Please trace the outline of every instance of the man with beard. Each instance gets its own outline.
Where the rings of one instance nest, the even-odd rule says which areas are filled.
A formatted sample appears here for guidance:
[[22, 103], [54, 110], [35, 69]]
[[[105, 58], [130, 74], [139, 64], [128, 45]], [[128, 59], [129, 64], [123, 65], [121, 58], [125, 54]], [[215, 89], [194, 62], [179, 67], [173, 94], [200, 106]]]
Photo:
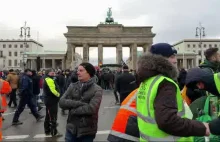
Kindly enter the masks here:
[[[207, 72], [212, 74], [217, 73], [219, 72], [220, 58], [220, 53], [217, 51], [220, 49], [216, 48], [210, 48], [206, 50], [204, 54], [205, 54], [206, 59], [204, 61], [199, 67], [203, 70]], [[206, 95], [206, 91], [197, 89], [198, 88], [190, 88], [184, 87], [184, 92], [186, 92], [186, 95], [189, 100], [188, 102], [191, 103], [198, 99], [199, 98]]]
[[215, 73], [219, 72], [220, 58], [220, 53], [217, 51], [220, 49], [216, 48], [210, 48], [206, 50], [204, 54], [206, 58], [204, 61], [199, 67], [205, 70], [206, 71], [210, 72]]
[[150, 49], [151, 54], [146, 54], [139, 58], [137, 65], [137, 73], [140, 79], [141, 83], [140, 87], [139, 87], [136, 99], [136, 107], [138, 119], [138, 126], [140, 134], [140, 141], [193, 141], [193, 136], [210, 136], [210, 131], [208, 123], [203, 123], [198, 121], [192, 120], [192, 113], [189, 108], [184, 102], [181, 96], [181, 93], [179, 88], [175, 81], [177, 80], [178, 73], [176, 65], [177, 61], [176, 57], [177, 51], [170, 45], [166, 43], [157, 43], [159, 44], [152, 45]]

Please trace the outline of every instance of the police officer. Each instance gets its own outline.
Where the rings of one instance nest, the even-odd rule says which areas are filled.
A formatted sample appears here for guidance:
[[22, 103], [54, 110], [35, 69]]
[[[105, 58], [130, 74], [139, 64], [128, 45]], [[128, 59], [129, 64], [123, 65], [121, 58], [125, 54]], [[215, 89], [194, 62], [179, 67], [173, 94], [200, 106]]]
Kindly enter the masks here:
[[24, 73], [20, 80], [19, 81], [19, 93], [20, 99], [19, 104], [14, 115], [13, 122], [12, 120], [12, 125], [19, 125], [24, 124], [18, 120], [20, 115], [23, 111], [26, 105], [27, 104], [37, 121], [38, 121], [45, 117], [41, 115], [37, 112], [36, 106], [33, 101], [33, 96], [34, 98], [33, 91], [33, 84], [31, 79], [32, 73], [30, 69], [25, 69]]

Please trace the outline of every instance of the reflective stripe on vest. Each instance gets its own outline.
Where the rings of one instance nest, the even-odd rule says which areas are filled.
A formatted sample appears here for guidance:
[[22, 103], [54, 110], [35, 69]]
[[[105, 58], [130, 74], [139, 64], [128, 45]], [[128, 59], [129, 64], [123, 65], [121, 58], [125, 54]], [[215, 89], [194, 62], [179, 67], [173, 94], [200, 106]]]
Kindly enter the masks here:
[[132, 141], [139, 141], [139, 138], [133, 136], [123, 133], [112, 130], [110, 134], [124, 139]]
[[[120, 138], [132, 141], [139, 141], [139, 138], [137, 137], [132, 136], [125, 133], [120, 132], [113, 130], [111, 130], [110, 134]], [[124, 109], [134, 113], [137, 114], [136, 108], [130, 107], [131, 103], [134, 101], [135, 101], [137, 93], [137, 89], [136, 91], [133, 95], [127, 102], [127, 103], [121, 106], [120, 109]]]
[[[157, 126], [156, 121], [151, 114], [150, 106], [153, 102], [151, 101], [154, 101], [151, 95], [157, 95], [152, 93], [152, 92], [156, 93], [153, 90], [156, 84], [157, 85], [155, 89], [158, 89], [159, 83], [163, 81], [165, 79], [170, 82], [175, 84], [176, 87], [178, 88], [178, 87], [174, 81], [166, 77], [159, 75], [157, 76], [152, 78], [146, 81], [148, 82], [140, 85], [146, 85], [139, 88], [138, 92], [138, 94], [140, 90], [140, 94], [137, 95], [136, 103], [137, 107], [138, 121], [140, 126], [139, 127], [140, 137], [140, 141], [165, 141], [192, 140], [192, 138], [191, 137], [187, 138], [182, 137], [178, 137], [167, 134], [159, 129], [159, 128], [155, 126], [156, 124]], [[181, 103], [182, 98], [181, 97], [180, 90], [177, 89], [177, 101], [178, 111], [177, 115], [181, 117], [184, 117], [185, 115], [185, 108], [183, 100]], [[143, 128], [143, 123], [148, 123], [145, 125], [147, 125], [151, 126], [155, 128], [155, 134], [157, 133], [156, 130], [160, 133], [161, 137], [155, 137], [149, 136], [143, 133], [148, 130], [147, 129], [145, 130], [143, 131], [144, 127]], [[143, 104], [138, 104], [138, 100], [142, 101], [140, 100], [143, 99], [143, 102], [146, 101], [146, 108], [147, 112], [145, 112], [145, 114], [146, 116], [143, 115], [144, 112], [140, 112], [138, 111], [139, 109], [138, 105], [145, 105], [142, 103]], [[147, 84], [151, 85], [146, 87], [146, 86]], [[151, 129], [150, 126], [148, 129]], [[143, 87], [142, 90], [140, 88]], [[147, 95], [145, 94], [146, 92], [147, 94]], [[143, 93], [143, 97], [142, 95]]]

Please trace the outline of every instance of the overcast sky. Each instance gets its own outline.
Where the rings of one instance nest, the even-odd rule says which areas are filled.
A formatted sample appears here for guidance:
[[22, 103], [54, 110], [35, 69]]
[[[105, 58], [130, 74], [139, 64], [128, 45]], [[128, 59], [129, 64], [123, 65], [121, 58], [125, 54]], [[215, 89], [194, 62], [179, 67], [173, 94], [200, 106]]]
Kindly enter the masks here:
[[[159, 42], [163, 42], [174, 43], [185, 38], [195, 38], [195, 29], [199, 24], [200, 21], [206, 29], [207, 38], [218, 38], [220, 35], [220, 20], [218, 15], [220, 12], [220, 0], [0, 0], [1, 7], [0, 10], [0, 39], [19, 39], [20, 27], [24, 25], [25, 20], [31, 28], [31, 35], [34, 40], [37, 40], [43, 44], [46, 50], [50, 49], [59, 50], [66, 50], [66, 40], [63, 33], [67, 32], [66, 26], [81, 26], [85, 25], [90, 26], [96, 26], [101, 22], [105, 20], [106, 14], [108, 7], [112, 7], [112, 11], [115, 21], [126, 26], [153, 26], [153, 32], [157, 34], [154, 39], [154, 43]], [[39, 32], [39, 37], [38, 39], [37, 32]], [[107, 50], [103, 51], [107, 53]]]

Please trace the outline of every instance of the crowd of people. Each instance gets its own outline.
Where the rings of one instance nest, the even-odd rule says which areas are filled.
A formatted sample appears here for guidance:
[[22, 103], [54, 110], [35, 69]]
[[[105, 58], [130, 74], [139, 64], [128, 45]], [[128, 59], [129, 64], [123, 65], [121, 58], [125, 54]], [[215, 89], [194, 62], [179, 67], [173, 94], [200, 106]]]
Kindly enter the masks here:
[[[57, 115], [59, 106], [64, 116], [68, 110], [65, 138], [65, 142], [90, 142], [94, 141], [98, 128], [98, 114], [100, 106], [102, 100], [103, 90], [112, 90], [115, 98], [115, 103], [121, 106], [112, 125], [111, 131], [107, 140], [112, 142], [119, 141], [149, 141], [194, 141], [203, 140], [208, 137], [212, 141], [220, 141], [220, 121], [219, 117], [220, 113], [220, 106], [219, 102], [220, 92], [220, 75], [219, 71], [220, 63], [220, 54], [217, 48], [210, 48], [205, 51], [205, 55], [206, 59], [198, 67], [187, 70], [183, 68], [179, 70], [177, 68], [176, 50], [170, 45], [166, 43], [159, 43], [151, 46], [149, 53], [144, 54], [138, 59], [137, 68], [134, 73], [131, 73], [127, 65], [124, 65], [116, 71], [106, 70], [96, 70], [92, 64], [88, 63], [82, 63], [72, 71], [68, 70], [59, 70], [49, 69], [38, 72], [26, 68], [24, 72], [17, 72], [11, 69], [8, 73], [5, 71], [0, 73], [1, 78], [12, 87], [5, 92], [1, 92], [1, 94], [9, 94], [9, 99], [8, 106], [17, 108], [12, 121], [12, 125], [20, 125], [24, 122], [19, 121], [19, 117], [27, 104], [31, 111], [37, 122], [45, 117], [44, 124], [44, 131], [46, 135], [59, 136], [63, 136], [58, 130]], [[41, 101], [46, 105], [46, 114], [41, 113], [42, 106]], [[20, 96], [18, 103], [16, 95]]]

